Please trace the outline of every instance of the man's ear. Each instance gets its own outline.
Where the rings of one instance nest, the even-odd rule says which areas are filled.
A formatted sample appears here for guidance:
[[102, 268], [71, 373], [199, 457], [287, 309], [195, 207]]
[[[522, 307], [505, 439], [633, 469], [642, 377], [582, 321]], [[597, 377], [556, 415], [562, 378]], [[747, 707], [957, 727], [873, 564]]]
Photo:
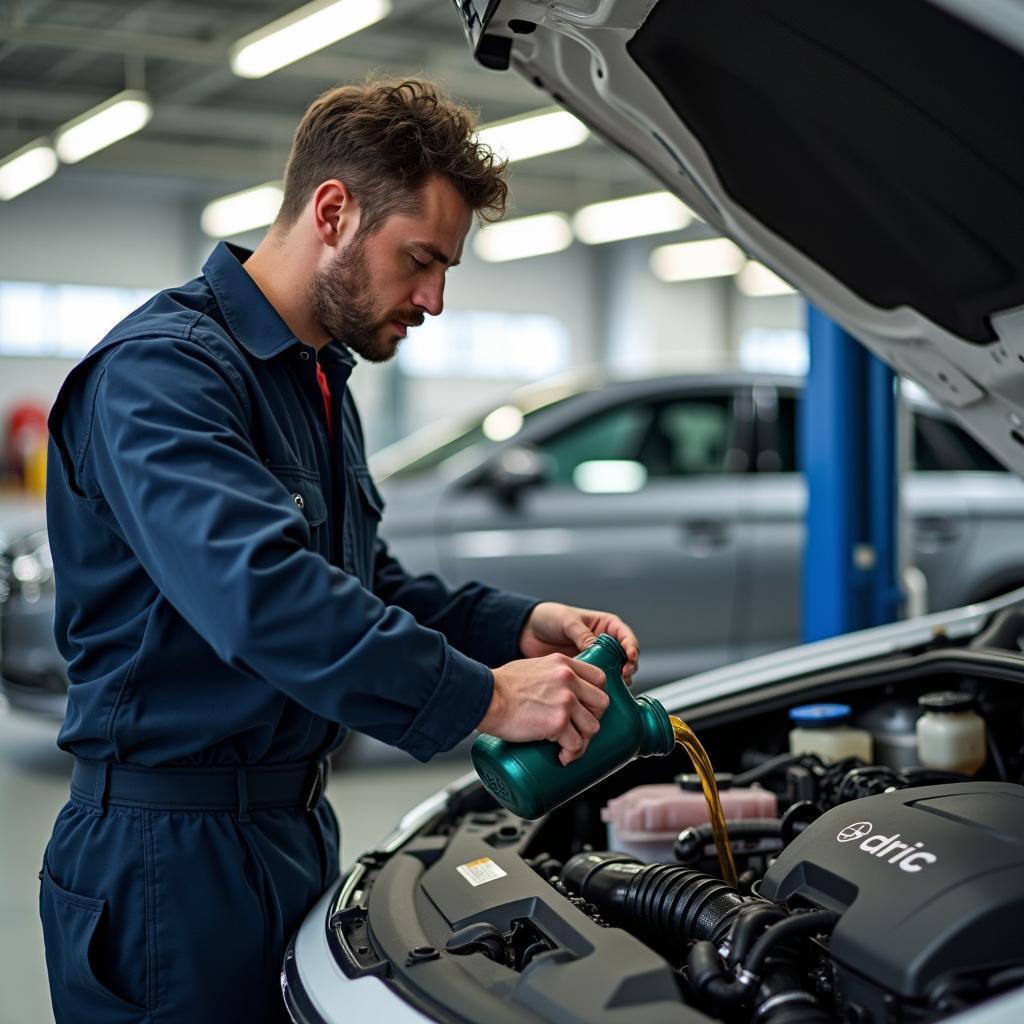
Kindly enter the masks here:
[[323, 244], [331, 248], [344, 247], [351, 241], [358, 229], [360, 213], [359, 208], [346, 185], [338, 179], [331, 179], [320, 184], [313, 194], [312, 207], [314, 228], [318, 237]]

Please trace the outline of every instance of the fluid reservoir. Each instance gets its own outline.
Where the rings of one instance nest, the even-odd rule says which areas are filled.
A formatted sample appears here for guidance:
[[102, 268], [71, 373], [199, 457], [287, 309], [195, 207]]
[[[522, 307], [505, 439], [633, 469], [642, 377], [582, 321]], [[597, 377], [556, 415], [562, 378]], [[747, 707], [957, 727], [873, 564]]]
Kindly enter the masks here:
[[922, 713], [914, 697], [887, 698], [859, 712], [856, 719], [858, 725], [871, 732], [873, 739], [873, 759], [876, 763], [893, 768], [921, 767], [917, 752], [916, 722]]
[[824, 703], [800, 706], [790, 709], [789, 716], [794, 725], [789, 734], [790, 752], [795, 754], [808, 753], [815, 754], [829, 761], [836, 761], [849, 757], [858, 757], [870, 765], [873, 760], [873, 745], [871, 732], [848, 725], [852, 710], [848, 704]]
[[[609, 848], [621, 853], [626, 853], [645, 861], [673, 861], [673, 844], [682, 829], [707, 823], [709, 816], [698, 776], [686, 774], [677, 777], [678, 784], [647, 784], [636, 787], [610, 800], [601, 810], [601, 820], [609, 825]], [[774, 818], [778, 812], [776, 794], [757, 786], [732, 788], [730, 774], [715, 773], [725, 819]]]
[[917, 702], [924, 713], [916, 724], [919, 761], [927, 768], [973, 774], [981, 768], [986, 759], [986, 731], [984, 719], [974, 710], [976, 701], [973, 695], [956, 691], [939, 691], [922, 695]]

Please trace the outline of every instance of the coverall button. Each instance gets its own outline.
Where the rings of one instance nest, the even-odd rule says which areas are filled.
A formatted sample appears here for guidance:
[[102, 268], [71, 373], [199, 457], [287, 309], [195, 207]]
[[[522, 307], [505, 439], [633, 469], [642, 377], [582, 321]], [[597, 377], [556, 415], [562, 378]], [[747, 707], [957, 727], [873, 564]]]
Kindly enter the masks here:
[[304, 499], [301, 493], [296, 492], [292, 496], [293, 500], [295, 504], [298, 509], [303, 510], [305, 505]]

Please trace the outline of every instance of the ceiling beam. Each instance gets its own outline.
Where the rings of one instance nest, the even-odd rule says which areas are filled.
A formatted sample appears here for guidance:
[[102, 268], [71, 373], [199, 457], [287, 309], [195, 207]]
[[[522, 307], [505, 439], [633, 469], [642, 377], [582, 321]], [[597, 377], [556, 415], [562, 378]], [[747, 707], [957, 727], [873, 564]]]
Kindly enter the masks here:
[[[228, 64], [228, 53], [238, 36], [207, 39], [119, 29], [59, 25], [13, 24], [0, 22], [0, 43], [14, 43], [24, 46], [65, 49], [73, 52], [90, 51], [115, 55], [171, 60], [194, 64]], [[451, 33], [412, 23], [403, 23], [377, 39], [360, 39], [359, 50], [377, 61], [397, 59], [389, 55], [402, 50], [421, 56], [428, 49], [433, 49], [436, 58], [471, 61], [468, 48], [460, 43], [457, 25]], [[324, 64], [335, 64], [315, 54], [287, 66], [314, 75], [323, 74]], [[398, 59], [407, 60], [403, 53]]]

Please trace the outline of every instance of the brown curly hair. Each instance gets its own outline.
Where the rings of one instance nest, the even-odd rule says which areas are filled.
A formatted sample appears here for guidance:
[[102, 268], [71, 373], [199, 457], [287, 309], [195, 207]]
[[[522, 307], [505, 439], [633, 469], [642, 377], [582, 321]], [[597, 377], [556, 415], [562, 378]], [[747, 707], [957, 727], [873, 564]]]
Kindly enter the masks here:
[[455, 104], [432, 83], [414, 78], [401, 81], [370, 81], [363, 85], [345, 85], [327, 90], [308, 107], [296, 131], [285, 173], [284, 198], [274, 226], [288, 229], [295, 223], [316, 187], [333, 177], [344, 181], [361, 210], [359, 234], [368, 234], [391, 214], [416, 210], [418, 191], [428, 177], [437, 173], [445, 177], [483, 221], [497, 220], [503, 215], [507, 197], [506, 162], [498, 159], [489, 147], [474, 140], [475, 113]]

